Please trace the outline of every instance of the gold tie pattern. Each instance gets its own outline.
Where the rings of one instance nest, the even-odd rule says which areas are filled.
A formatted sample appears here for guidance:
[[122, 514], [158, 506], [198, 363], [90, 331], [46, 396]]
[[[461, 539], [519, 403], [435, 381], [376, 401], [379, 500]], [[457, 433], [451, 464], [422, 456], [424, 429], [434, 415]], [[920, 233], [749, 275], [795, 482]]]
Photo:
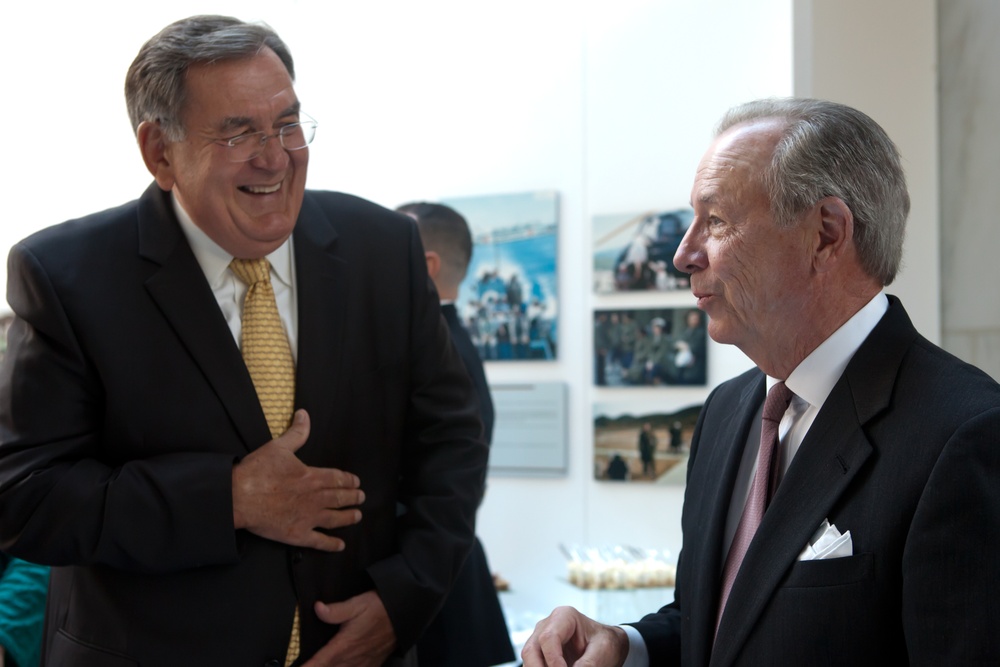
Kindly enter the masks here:
[[[273, 287], [270, 280], [270, 264], [265, 258], [251, 260], [234, 259], [229, 266], [235, 275], [248, 286], [243, 308], [241, 331], [241, 345], [242, 353], [273, 438], [277, 438], [285, 432], [290, 424], [294, 406], [295, 384], [295, 368], [287, 336], [278, 313]], [[290, 667], [299, 656], [300, 625], [299, 612], [296, 606], [284, 667]]]
[[287, 430], [293, 413], [295, 386], [295, 369], [288, 340], [278, 312], [273, 289], [270, 279], [270, 265], [266, 259], [248, 260], [233, 259], [231, 266], [234, 274], [248, 286], [243, 308], [241, 341], [242, 353], [273, 438], [277, 438]]

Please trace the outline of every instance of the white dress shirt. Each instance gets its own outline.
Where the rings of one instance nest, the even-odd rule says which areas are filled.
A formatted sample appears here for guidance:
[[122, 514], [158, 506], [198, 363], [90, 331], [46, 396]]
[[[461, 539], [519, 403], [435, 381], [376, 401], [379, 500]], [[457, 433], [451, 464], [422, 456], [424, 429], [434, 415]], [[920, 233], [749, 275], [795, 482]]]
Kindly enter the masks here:
[[[777, 452], [782, 476], [789, 466], [817, 415], [854, 354], [883, 316], [888, 308], [888, 300], [884, 293], [880, 292], [803, 360], [784, 381], [794, 395], [779, 425], [779, 443]], [[728, 513], [724, 537], [724, 554], [728, 552], [742, 514], [757, 467], [761, 426], [762, 404], [753, 423], [744, 450]], [[640, 634], [632, 626], [623, 626], [630, 639], [630, 653], [623, 667], [647, 667], [649, 662], [647, 650]], [[780, 380], [768, 376], [765, 383], [768, 390]]]
[[[181, 227], [214, 295], [238, 346], [241, 342], [241, 319], [244, 299], [248, 288], [228, 267], [234, 257], [223, 249], [199, 228], [180, 204], [173, 194], [171, 199]], [[297, 360], [297, 302], [292, 240], [291, 235], [286, 241], [267, 257], [271, 267], [271, 280], [279, 314], [288, 337], [293, 359]]]

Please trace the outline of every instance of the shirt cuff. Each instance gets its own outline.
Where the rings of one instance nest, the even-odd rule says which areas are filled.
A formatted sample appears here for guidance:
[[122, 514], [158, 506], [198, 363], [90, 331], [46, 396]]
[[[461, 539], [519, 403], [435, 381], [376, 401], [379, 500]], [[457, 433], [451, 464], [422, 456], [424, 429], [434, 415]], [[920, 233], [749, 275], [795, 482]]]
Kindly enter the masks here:
[[628, 625], [622, 625], [621, 628], [625, 631], [629, 641], [629, 652], [622, 667], [649, 667], [649, 660], [647, 648], [641, 635], [635, 627]]

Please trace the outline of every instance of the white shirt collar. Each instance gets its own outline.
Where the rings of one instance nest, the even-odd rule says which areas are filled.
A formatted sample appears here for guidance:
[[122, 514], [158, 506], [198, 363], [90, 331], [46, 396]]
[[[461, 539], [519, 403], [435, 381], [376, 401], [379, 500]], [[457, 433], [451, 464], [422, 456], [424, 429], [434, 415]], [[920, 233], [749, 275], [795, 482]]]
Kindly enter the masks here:
[[[171, 198], [173, 208], [188, 242], [212, 289], [216, 290], [228, 276], [227, 270], [233, 257], [210, 238], [193, 220], [183, 208], [172, 191]], [[283, 244], [267, 256], [274, 276], [288, 287], [292, 285], [292, 258], [291, 249], [291, 235]]]
[[[786, 380], [786, 384], [796, 396], [813, 406], [821, 407], [846, 368], [853, 355], [878, 323], [888, 309], [888, 300], [884, 292], [880, 292], [804, 359], [792, 372]], [[767, 385], [768, 391], [778, 380], [767, 376]]]

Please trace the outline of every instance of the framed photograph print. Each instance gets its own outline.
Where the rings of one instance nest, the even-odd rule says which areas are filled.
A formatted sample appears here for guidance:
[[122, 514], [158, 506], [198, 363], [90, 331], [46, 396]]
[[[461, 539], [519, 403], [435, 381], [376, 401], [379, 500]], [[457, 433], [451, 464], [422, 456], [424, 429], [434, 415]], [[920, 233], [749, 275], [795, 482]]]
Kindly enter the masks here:
[[552, 360], [557, 356], [558, 303], [557, 290], [557, 234], [559, 210], [557, 193], [553, 191], [532, 192], [447, 199], [443, 201], [465, 217], [472, 231], [474, 244], [472, 257], [465, 280], [460, 287], [456, 307], [483, 361]]
[[593, 217], [593, 236], [594, 240], [593, 261], [594, 291], [600, 294], [642, 291], [670, 291], [689, 288], [689, 276], [674, 266], [673, 257], [694, 216], [690, 207], [671, 210], [635, 214], [603, 215]]
[[707, 368], [707, 335], [705, 314], [693, 307], [683, 308], [659, 308], [604, 310], [594, 310], [594, 381], [597, 386], [631, 387], [644, 386], [702, 386], [706, 384]]
[[595, 479], [624, 482], [669, 483], [684, 483], [691, 439], [702, 405], [696, 405], [664, 410], [663, 401], [657, 401], [599, 404], [594, 405], [594, 453], [593, 466]]

